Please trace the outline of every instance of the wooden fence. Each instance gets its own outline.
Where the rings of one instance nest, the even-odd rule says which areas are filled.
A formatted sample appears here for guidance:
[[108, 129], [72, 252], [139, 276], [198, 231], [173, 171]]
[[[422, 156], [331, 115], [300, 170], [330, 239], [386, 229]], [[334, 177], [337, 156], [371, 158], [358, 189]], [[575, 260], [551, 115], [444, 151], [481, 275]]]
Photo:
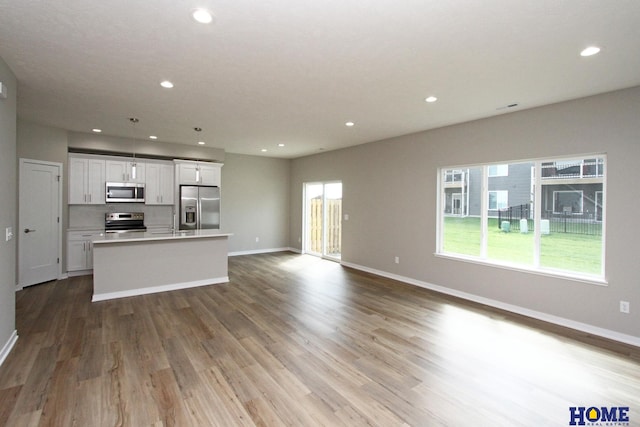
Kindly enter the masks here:
[[[326, 255], [331, 256], [340, 256], [341, 252], [341, 229], [342, 203], [342, 199], [327, 199], [326, 216]], [[322, 253], [322, 233], [323, 203], [322, 198], [318, 197], [311, 200], [310, 207], [310, 251], [318, 253]]]

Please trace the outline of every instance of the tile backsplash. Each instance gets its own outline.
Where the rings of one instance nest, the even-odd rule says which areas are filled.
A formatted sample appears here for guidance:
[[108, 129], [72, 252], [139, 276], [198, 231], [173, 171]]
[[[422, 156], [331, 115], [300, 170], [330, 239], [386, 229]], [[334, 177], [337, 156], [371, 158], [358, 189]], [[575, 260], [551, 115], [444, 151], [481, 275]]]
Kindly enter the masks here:
[[125, 203], [121, 204], [91, 205], [69, 205], [69, 228], [87, 228], [104, 229], [105, 213], [112, 212], [143, 212], [145, 215], [145, 225], [148, 227], [158, 226], [167, 227], [171, 227], [173, 223], [174, 206], [162, 206]]

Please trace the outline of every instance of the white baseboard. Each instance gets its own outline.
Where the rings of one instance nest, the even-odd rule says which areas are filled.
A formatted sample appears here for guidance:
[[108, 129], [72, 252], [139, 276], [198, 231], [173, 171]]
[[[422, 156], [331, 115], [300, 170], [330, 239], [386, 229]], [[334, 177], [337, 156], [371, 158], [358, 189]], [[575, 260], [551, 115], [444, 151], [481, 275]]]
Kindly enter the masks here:
[[228, 255], [229, 257], [246, 255], [250, 255], [268, 253], [281, 252], [290, 251], [295, 252], [296, 250], [292, 248], [288, 247], [284, 247], [280, 248], [276, 248], [262, 249], [243, 251], [231, 252]]
[[203, 280], [165, 285], [128, 290], [108, 293], [94, 294], [92, 298], [92, 302], [96, 302], [101, 301], [120, 298], [170, 291], [184, 289], [203, 286], [225, 283], [229, 282], [229, 276]]
[[18, 330], [14, 330], [12, 334], [0, 351], [0, 366], [2, 365], [9, 354], [13, 348], [18, 338], [17, 331]]
[[561, 326], [598, 336], [634, 346], [640, 347], [640, 337], [629, 335], [560, 317], [518, 306], [441, 286], [367, 267], [342, 261], [341, 265], [409, 284], [478, 303], [507, 311]]
[[93, 270], [91, 269], [87, 269], [89, 270], [83, 270], [71, 271], [67, 272], [67, 277], [74, 277], [93, 274]]

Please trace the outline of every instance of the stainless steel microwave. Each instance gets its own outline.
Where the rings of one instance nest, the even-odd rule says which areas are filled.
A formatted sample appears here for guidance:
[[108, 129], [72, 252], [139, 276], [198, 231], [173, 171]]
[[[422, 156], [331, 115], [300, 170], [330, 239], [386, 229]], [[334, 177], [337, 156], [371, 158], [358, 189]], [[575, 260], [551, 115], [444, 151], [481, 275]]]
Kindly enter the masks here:
[[145, 203], [145, 186], [141, 183], [122, 183], [106, 182], [106, 203], [121, 203], [125, 202], [134, 203]]

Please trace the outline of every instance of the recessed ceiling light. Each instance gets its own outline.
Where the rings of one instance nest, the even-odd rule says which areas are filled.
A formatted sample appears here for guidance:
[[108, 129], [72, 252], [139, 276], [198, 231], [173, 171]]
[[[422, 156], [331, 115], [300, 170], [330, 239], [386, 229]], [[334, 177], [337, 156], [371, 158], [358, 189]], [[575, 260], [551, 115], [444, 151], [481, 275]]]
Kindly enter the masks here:
[[430, 103], [436, 102], [437, 101], [437, 97], [433, 96], [428, 96], [430, 97], [425, 98], [425, 102]]
[[260, 150], [262, 151], [260, 152], [267, 152], [268, 150], [264, 148]]
[[95, 128], [91, 130], [96, 133], [101, 133], [102, 131], [101, 129]]
[[197, 9], [192, 12], [192, 16], [197, 22], [205, 24], [211, 23], [213, 19], [213, 17], [211, 13], [205, 9]]
[[173, 83], [167, 80], [163, 81], [159, 84], [164, 88], [172, 88], [174, 87]]
[[279, 142], [278, 147], [283, 147], [286, 145], [284, 143], [280, 143]]
[[203, 141], [199, 141], [198, 144], [201, 145], [205, 145], [205, 142]]
[[356, 124], [353, 122], [349, 121], [344, 124], [348, 127], [352, 127]]
[[580, 55], [584, 57], [591, 56], [596, 54], [600, 52], [600, 48], [595, 46], [590, 46], [581, 51]]
[[156, 140], [158, 137], [154, 135], [150, 135], [149, 138], [149, 139]]

